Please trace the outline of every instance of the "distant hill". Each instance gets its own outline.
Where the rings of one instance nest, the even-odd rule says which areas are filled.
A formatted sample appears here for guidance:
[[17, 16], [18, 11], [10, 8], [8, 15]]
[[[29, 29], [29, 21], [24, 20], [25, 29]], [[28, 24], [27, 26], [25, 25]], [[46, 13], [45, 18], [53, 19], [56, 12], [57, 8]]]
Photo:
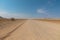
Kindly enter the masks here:
[[4, 17], [0, 16], [0, 19]]

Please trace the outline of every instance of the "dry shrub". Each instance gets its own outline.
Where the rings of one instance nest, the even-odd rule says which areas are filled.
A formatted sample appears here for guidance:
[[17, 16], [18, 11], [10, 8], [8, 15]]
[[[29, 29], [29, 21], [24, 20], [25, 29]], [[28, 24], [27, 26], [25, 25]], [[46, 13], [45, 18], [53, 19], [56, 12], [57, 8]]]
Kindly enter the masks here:
[[11, 21], [15, 21], [15, 18], [11, 18]]

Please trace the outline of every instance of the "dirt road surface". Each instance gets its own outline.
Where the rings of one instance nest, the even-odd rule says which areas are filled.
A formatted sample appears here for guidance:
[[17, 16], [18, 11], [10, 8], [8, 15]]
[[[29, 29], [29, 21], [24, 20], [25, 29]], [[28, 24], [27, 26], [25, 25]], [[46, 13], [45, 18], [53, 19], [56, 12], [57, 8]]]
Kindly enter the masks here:
[[16, 30], [12, 33], [6, 38], [3, 40], [60, 40], [60, 24], [53, 23], [49, 22], [40, 21], [34, 20], [27, 20], [27, 22], [26, 22]]
[[0, 22], [0, 40], [3, 40], [7, 37], [18, 28], [23, 24], [24, 24], [26, 20], [20, 19], [21, 20], [9, 21]]

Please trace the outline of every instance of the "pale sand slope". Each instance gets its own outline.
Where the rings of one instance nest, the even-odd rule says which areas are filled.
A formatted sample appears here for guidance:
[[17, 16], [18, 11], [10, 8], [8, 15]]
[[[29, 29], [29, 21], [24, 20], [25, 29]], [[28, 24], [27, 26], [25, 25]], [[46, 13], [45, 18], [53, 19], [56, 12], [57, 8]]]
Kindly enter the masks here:
[[4, 39], [7, 40], [60, 40], [60, 25], [58, 24], [48, 22], [40, 21], [41, 22], [34, 20], [28, 20], [27, 22], [15, 31], [8, 37]]

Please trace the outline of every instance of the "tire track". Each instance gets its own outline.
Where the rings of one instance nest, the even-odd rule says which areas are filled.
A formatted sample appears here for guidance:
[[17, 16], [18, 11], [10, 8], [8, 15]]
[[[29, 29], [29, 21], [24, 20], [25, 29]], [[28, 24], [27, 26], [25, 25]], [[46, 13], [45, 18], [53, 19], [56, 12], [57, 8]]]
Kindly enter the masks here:
[[[3, 40], [8, 37], [15, 31], [21, 26], [26, 22], [24, 22], [21, 24], [13, 30], [11, 32], [7, 33], [7, 35], [1, 38], [0, 39], [1, 40]], [[15, 24], [15, 26], [16, 26], [16, 25]]]

